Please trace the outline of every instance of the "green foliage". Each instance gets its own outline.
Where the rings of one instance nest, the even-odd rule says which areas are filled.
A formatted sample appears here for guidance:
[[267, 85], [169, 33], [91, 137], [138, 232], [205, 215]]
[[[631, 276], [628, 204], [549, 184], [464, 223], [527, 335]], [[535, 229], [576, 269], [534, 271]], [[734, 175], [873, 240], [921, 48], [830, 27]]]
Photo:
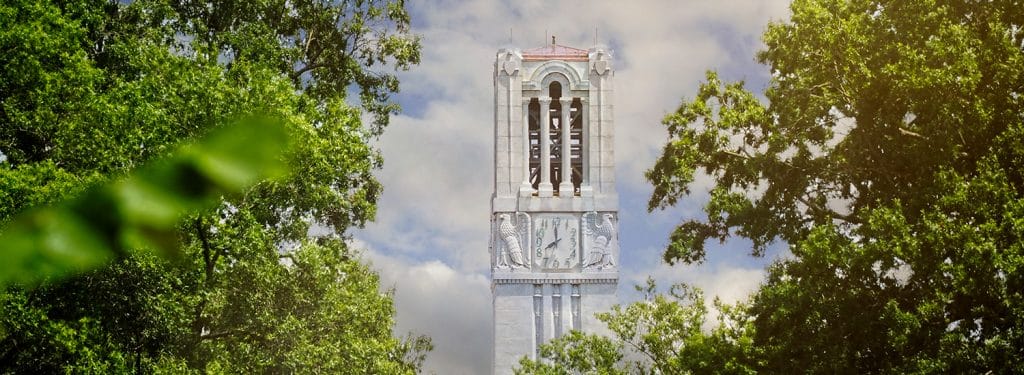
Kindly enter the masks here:
[[259, 62], [283, 73], [309, 97], [321, 103], [344, 97], [349, 89], [354, 88], [363, 107], [374, 115], [374, 133], [378, 134], [387, 125], [390, 114], [399, 111], [397, 104], [389, 102], [390, 94], [398, 91], [399, 83], [395, 74], [385, 71], [387, 67], [404, 70], [420, 62], [420, 36], [409, 33], [410, 17], [401, 0], [344, 1], [336, 2], [289, 2], [278, 0], [256, 1], [206, 2], [152, 1], [142, 5], [140, 9], [161, 11], [133, 13], [142, 22], [152, 25], [160, 22], [176, 32], [195, 37], [187, 42], [176, 36], [174, 46], [210, 62], [229, 58], [237, 62]]
[[[861, 212], [900, 199], [907, 213], [916, 213], [934, 201], [934, 176], [945, 167], [964, 174], [974, 170], [994, 138], [1020, 120], [1020, 72], [1024, 59], [1021, 54], [1020, 14], [1007, 2], [996, 2], [975, 8], [954, 2], [932, 1], [892, 4], [867, 0], [848, 2], [822, 1], [795, 1], [791, 22], [771, 25], [765, 34], [766, 49], [758, 58], [771, 67], [773, 78], [765, 93], [769, 105], [763, 105], [739, 83], [725, 85], [711, 72], [695, 98], [664, 119], [672, 140], [647, 176], [655, 187], [650, 209], [672, 206], [687, 192], [697, 170], [715, 176], [716, 182], [707, 211], [708, 221], [687, 221], [673, 235], [666, 260], [694, 262], [702, 261], [704, 241], [729, 237], [730, 230], [755, 242], [754, 254], [760, 254], [768, 243], [778, 238], [793, 244], [806, 236], [812, 226], [839, 221], [853, 225], [863, 224]], [[842, 207], [827, 204], [831, 201], [848, 202]], [[764, 193], [742, 194], [760, 189]]]
[[593, 374], [675, 374], [708, 373], [747, 374], [755, 373], [756, 358], [753, 346], [751, 321], [744, 305], [726, 305], [717, 300], [713, 304], [720, 312], [717, 318], [717, 325], [709, 331], [704, 330], [708, 313], [701, 290], [682, 284], [675, 285], [665, 294], [656, 293], [654, 281], [649, 279], [646, 287], [637, 286], [637, 290], [645, 293], [645, 299], [625, 306], [615, 305], [611, 312], [597, 314], [598, 319], [607, 325], [612, 338], [591, 334], [584, 334], [574, 331], [543, 345], [539, 360], [522, 359], [516, 373], [527, 374], [561, 374], [570, 373]]
[[622, 344], [605, 337], [573, 330], [564, 336], [555, 339], [541, 346], [540, 355], [544, 360], [531, 360], [526, 357], [521, 358], [519, 367], [513, 370], [517, 374], [555, 375], [572, 373], [587, 374], [600, 374], [604, 375], [625, 374], [625, 372], [617, 368], [617, 363], [622, 360]]
[[57, 278], [70, 271], [89, 269], [105, 263], [114, 256], [135, 249], [158, 250], [168, 257], [178, 255], [176, 246], [177, 224], [184, 214], [211, 208], [222, 196], [237, 194], [257, 181], [279, 176], [284, 173], [282, 156], [286, 149], [288, 136], [282, 125], [260, 125], [227, 127], [208, 137], [201, 143], [184, 147], [172, 157], [137, 171], [125, 179], [91, 189], [73, 199], [57, 205], [28, 212], [8, 224], [0, 235], [8, 260], [0, 268], [0, 287], [12, 282], [23, 285], [32, 285], [47, 278]]
[[[997, 369], [1012, 372], [1022, 369], [1020, 329], [1024, 315], [1020, 291], [1020, 271], [1024, 240], [1021, 229], [1022, 201], [1003, 170], [994, 166], [993, 158], [982, 160], [977, 176], [969, 180], [951, 173], [940, 173], [940, 187], [948, 193], [923, 212], [919, 223], [910, 222], [897, 201], [893, 207], [873, 210], [867, 224], [855, 231], [871, 241], [853, 241], [832, 227], [821, 227], [792, 249], [798, 260], [779, 263], [771, 271], [768, 283], [755, 298], [753, 312], [758, 318], [758, 341], [769, 349], [769, 363], [779, 371], [812, 369], [816, 372], [861, 371], [976, 373]], [[1024, 135], [1017, 126], [1014, 138]]]
[[1021, 206], [1024, 201], [1024, 32], [1024, 15], [1016, 2], [795, 0], [789, 21], [770, 25], [764, 35], [766, 49], [757, 56], [773, 73], [762, 102], [741, 83], [725, 84], [711, 71], [695, 98], [664, 119], [671, 139], [647, 176], [655, 188], [648, 208], [668, 208], [687, 195], [697, 173], [707, 173], [714, 181], [705, 218], [684, 222], [672, 233], [665, 260], [702, 263], [705, 241], [738, 235], [753, 240], [753, 255], [761, 255], [771, 241], [788, 242], [793, 256], [775, 263], [750, 305], [757, 370], [775, 373], [1010, 373], [1024, 371], [1024, 319]]
[[2, 339], [5, 344], [1, 352], [5, 372], [61, 373], [66, 371], [89, 373], [123, 373], [145, 369], [162, 354], [167, 357], [175, 342], [188, 334], [188, 301], [180, 291], [184, 286], [181, 269], [170, 267], [153, 253], [138, 252], [124, 259], [66, 280], [61, 283], [27, 290], [9, 289], [0, 296], [3, 312], [0, 316], [0, 327], [4, 328]]
[[[63, 280], [47, 279], [37, 286], [15, 285], [0, 292], [0, 373], [93, 372], [97, 373], [298, 372], [361, 373], [410, 373], [418, 370], [430, 340], [413, 336], [400, 340], [392, 337], [393, 309], [390, 293], [380, 294], [377, 278], [344, 243], [346, 231], [373, 218], [381, 187], [371, 173], [382, 164], [378, 151], [368, 145], [398, 108], [388, 98], [399, 86], [391, 69], [405, 69], [419, 61], [419, 38], [409, 33], [409, 17], [400, 1], [284, 2], [186, 2], [150, 0], [125, 3], [100, 0], [66, 1], [17, 0], [0, 4], [0, 150], [0, 224], [10, 224], [2, 236], [50, 245], [51, 255], [15, 259], [4, 267], [3, 280], [30, 281], [36, 277], [12, 272], [27, 265], [54, 275], [107, 256], [111, 263]], [[233, 132], [223, 126], [250, 115], [283, 125], [283, 131]], [[216, 140], [211, 147], [187, 148], [167, 163], [132, 171], [210, 133]], [[281, 163], [290, 175], [256, 183], [253, 166]], [[311, 241], [307, 235], [315, 223], [336, 235]], [[182, 256], [169, 260], [152, 251], [171, 248]], [[58, 232], [71, 239], [54, 247], [57, 237], [38, 230]], [[370, 127], [359, 121], [365, 111], [376, 119]], [[283, 154], [274, 147], [287, 139], [293, 144]], [[75, 258], [91, 250], [97, 257]], [[357, 98], [362, 109], [348, 106]], [[52, 208], [41, 207], [70, 199]]]
[[339, 240], [323, 239], [303, 243], [298, 250], [285, 255], [289, 265], [283, 268], [279, 264], [281, 258], [266, 251], [250, 251], [235, 257], [241, 264], [226, 270], [209, 282], [219, 286], [202, 288], [211, 292], [199, 304], [206, 304], [193, 324], [198, 331], [186, 345], [194, 347], [195, 363], [205, 363], [205, 369], [234, 373], [413, 373], [422, 359], [411, 361], [403, 357], [414, 351], [430, 350], [429, 342], [416, 341], [402, 342], [391, 335], [394, 311], [390, 293], [381, 294], [377, 275], [351, 257], [357, 256]]

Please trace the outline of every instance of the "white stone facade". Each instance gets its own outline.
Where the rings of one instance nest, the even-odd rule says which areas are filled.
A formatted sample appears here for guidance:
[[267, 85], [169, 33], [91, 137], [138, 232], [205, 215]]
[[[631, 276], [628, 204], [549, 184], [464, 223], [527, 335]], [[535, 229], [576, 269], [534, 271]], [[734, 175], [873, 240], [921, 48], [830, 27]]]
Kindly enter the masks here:
[[494, 68], [495, 129], [494, 192], [491, 203], [492, 240], [490, 245], [494, 318], [494, 374], [510, 374], [523, 355], [535, 358], [539, 344], [575, 329], [593, 332], [604, 328], [593, 314], [608, 310], [616, 301], [619, 256], [618, 207], [614, 170], [613, 72], [609, 51], [599, 47], [583, 50], [554, 44], [530, 50], [504, 49], [498, 51]]

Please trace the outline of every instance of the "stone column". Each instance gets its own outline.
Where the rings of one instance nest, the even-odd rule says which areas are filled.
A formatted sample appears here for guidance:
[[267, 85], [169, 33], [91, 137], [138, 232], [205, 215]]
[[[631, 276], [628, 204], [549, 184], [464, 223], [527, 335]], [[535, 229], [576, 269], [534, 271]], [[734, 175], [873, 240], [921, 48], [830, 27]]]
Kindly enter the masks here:
[[533, 194], [533, 188], [530, 179], [530, 163], [531, 159], [530, 148], [531, 147], [529, 135], [529, 116], [530, 118], [529, 108], [532, 98], [526, 97], [522, 99], [523, 121], [522, 125], [523, 143], [523, 172], [523, 180], [520, 187], [520, 196], [528, 196]]
[[593, 196], [593, 189], [591, 183], [590, 167], [592, 162], [590, 148], [591, 144], [590, 140], [592, 131], [589, 120], [589, 115], [590, 111], [589, 102], [587, 97], [580, 97], [581, 107], [581, 112], [580, 116], [582, 116], [581, 125], [582, 132], [581, 137], [581, 150], [582, 168], [581, 175], [582, 179], [580, 188], [581, 192], [581, 196]]
[[553, 196], [553, 186], [550, 180], [550, 146], [550, 107], [551, 97], [538, 97], [540, 104], [540, 149], [541, 153], [540, 158], [540, 181], [538, 191], [538, 196], [543, 197], [549, 197]]
[[571, 179], [571, 113], [572, 97], [563, 97], [559, 99], [561, 106], [561, 138], [562, 152], [561, 157], [562, 161], [561, 170], [561, 181], [559, 187], [559, 195], [563, 197], [569, 197], [573, 196], [573, 185]]

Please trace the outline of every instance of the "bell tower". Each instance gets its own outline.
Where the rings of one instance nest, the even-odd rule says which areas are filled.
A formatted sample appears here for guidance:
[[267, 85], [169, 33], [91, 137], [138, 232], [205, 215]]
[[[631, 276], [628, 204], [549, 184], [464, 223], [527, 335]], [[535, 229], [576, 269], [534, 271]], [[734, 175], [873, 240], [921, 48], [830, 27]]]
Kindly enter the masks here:
[[555, 44], [552, 37], [552, 44], [532, 49], [502, 49], [497, 52], [494, 68], [494, 192], [491, 203], [492, 238], [490, 244], [494, 324], [494, 374], [509, 374], [523, 355], [536, 358], [540, 344], [574, 330], [592, 331], [603, 328], [593, 315], [615, 305], [618, 276], [618, 198], [615, 188], [613, 139], [612, 71], [609, 51], [598, 47], [585, 50]]

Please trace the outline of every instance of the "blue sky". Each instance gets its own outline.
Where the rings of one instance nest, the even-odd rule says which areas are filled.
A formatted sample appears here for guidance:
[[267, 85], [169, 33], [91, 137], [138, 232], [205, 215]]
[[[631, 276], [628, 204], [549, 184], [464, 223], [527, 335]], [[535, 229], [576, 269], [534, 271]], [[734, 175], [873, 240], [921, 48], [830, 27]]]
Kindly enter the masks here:
[[760, 36], [767, 22], [783, 20], [788, 14], [786, 1], [723, 0], [719, 1], [520, 1], [448, 1], [410, 2], [414, 32], [423, 35], [422, 64], [401, 75], [402, 92], [395, 97], [404, 108], [378, 142], [386, 161], [378, 176], [385, 187], [376, 222], [354, 233], [356, 245], [366, 249], [365, 257], [381, 273], [384, 284], [395, 289], [399, 335], [407, 330], [432, 336], [436, 349], [428, 356], [427, 371], [442, 374], [489, 373], [491, 338], [491, 303], [488, 246], [493, 153], [492, 64], [498, 47], [532, 48], [545, 44], [545, 34], [557, 36], [559, 44], [587, 48], [594, 44], [595, 27], [599, 43], [612, 47], [615, 73], [616, 158], [620, 211], [620, 301], [625, 304], [636, 298], [631, 286], [653, 275], [661, 286], [684, 281], [703, 288], [707, 294], [731, 301], [745, 297], [762, 280], [764, 266], [786, 248], [777, 243], [765, 258], [750, 258], [750, 242], [742, 239], [708, 245], [708, 262], [695, 266], [667, 266], [660, 258], [670, 232], [681, 220], [701, 217], [710, 178], [699, 178], [692, 187], [694, 194], [670, 210], [648, 213], [645, 208], [651, 189], [641, 174], [652, 165], [667, 137], [659, 119], [676, 108], [683, 98], [693, 96], [707, 69], [716, 69], [724, 80], [744, 80], [755, 92], [764, 88], [768, 78], [767, 68], [756, 63], [755, 54], [761, 47]]

